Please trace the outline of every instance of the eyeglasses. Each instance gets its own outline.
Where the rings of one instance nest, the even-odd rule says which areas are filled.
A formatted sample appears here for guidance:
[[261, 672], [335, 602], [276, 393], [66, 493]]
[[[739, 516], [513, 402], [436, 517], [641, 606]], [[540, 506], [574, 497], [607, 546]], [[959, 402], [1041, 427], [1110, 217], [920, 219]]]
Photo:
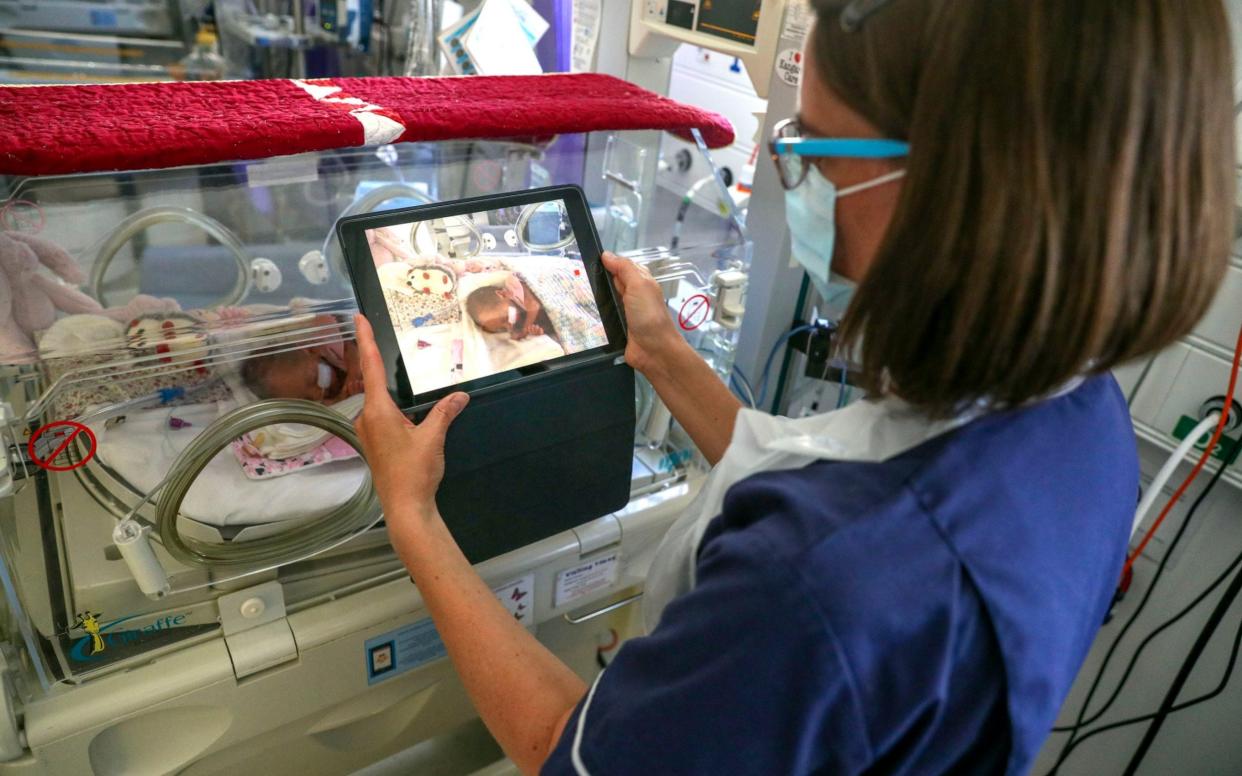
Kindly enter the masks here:
[[792, 118], [776, 123], [769, 144], [769, 150], [784, 190], [796, 189], [807, 177], [813, 158], [856, 158], [877, 159], [905, 157], [909, 155], [910, 147], [907, 142], [884, 139], [854, 138], [808, 138], [803, 135], [803, 129], [798, 119]]
[[891, 2], [893, 0], [853, 0], [842, 12], [840, 19], [841, 26], [845, 31], [850, 33], [858, 31], [866, 20]]

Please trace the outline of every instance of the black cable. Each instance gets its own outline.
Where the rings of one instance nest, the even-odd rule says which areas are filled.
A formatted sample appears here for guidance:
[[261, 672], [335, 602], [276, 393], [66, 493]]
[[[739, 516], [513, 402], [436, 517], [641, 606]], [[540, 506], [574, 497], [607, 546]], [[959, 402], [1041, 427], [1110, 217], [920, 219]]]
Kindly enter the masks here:
[[1169, 561], [1199, 509], [1228, 469], [1238, 458], [1242, 448], [1242, 441], [1234, 446], [1227, 459], [1223, 461], [1192, 505], [1161, 560], [1154, 575], [1139, 604], [1112, 642], [1079, 710], [1078, 716], [1073, 725], [1054, 727], [1052, 732], [1071, 732], [1049, 775], [1055, 774], [1073, 748], [1078, 731], [1100, 719], [1118, 698], [1144, 649], [1159, 633], [1170, 627], [1193, 609], [1219, 585], [1242, 559], [1242, 554], [1206, 589], [1178, 614], [1149, 634], [1138, 647], [1109, 698], [1094, 714], [1087, 718], [1086, 711], [1114, 655], [1124, 638], [1146, 607], [1167, 567]]
[[1227, 612], [1242, 591], [1242, 571], [1238, 571], [1202, 629], [1191, 650], [1162, 701], [1160, 706], [1124, 772], [1124, 776], [1132, 776], [1142, 762], [1176, 704], [1176, 700]]
[[[1236, 663], [1242, 641], [1242, 621], [1236, 630], [1229, 660], [1224, 675], [1216, 687], [1206, 694], [1174, 706], [1170, 711], [1175, 712], [1180, 711], [1210, 700], [1222, 693], [1229, 683]], [[1156, 713], [1150, 713], [1107, 724], [1091, 730], [1075, 741], [1070, 748], [1071, 752], [1086, 741], [1100, 734], [1132, 725], [1152, 720], [1156, 717]]]

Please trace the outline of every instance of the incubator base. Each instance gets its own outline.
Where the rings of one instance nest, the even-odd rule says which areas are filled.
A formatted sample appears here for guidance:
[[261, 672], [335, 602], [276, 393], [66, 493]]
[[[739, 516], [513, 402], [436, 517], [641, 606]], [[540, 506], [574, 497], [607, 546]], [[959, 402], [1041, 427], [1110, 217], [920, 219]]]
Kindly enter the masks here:
[[[434, 635], [426, 630], [427, 616], [415, 587], [403, 575], [379, 586], [294, 611], [284, 618], [297, 650], [287, 660], [239, 680], [235, 674], [240, 650], [249, 646], [213, 636], [154, 657], [144, 664], [102, 676], [76, 687], [63, 687], [25, 708], [25, 732], [31, 756], [0, 766], [0, 774], [95, 774], [102, 776], [176, 773], [193, 775], [247, 773], [314, 775], [347, 773], [404, 752], [391, 763], [427, 765], [435, 773], [506, 772], [494, 744], [481, 731], [469, 701], [449, 661], [433, 648]], [[593, 618], [590, 614], [638, 590], [656, 543], [699, 488], [696, 479], [636, 499], [623, 511], [479, 565], [485, 580], [501, 590], [521, 592], [530, 603], [528, 624], [539, 639], [589, 681], [598, 670], [597, 655], [602, 648], [640, 633], [639, 607], [627, 606]], [[614, 554], [619, 559], [614, 579], [577, 598], [564, 582], [563, 572]], [[392, 634], [426, 641], [426, 663], [402, 664], [408, 657], [383, 652]], [[580, 624], [571, 624], [564, 616], [571, 613]]]

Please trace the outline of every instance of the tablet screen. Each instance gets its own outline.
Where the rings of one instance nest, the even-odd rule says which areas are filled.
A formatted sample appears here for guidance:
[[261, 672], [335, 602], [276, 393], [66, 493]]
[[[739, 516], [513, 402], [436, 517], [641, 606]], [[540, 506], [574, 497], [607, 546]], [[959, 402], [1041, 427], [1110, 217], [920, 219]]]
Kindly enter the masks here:
[[490, 210], [394, 223], [364, 230], [411, 391], [416, 395], [608, 346], [607, 332], [564, 200], [556, 199]]

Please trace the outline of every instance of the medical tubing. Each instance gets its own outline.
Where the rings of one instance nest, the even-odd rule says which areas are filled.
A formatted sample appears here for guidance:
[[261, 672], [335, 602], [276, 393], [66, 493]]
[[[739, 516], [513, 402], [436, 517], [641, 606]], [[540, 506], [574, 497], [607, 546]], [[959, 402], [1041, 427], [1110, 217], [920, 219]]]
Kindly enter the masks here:
[[1143, 519], [1161, 493], [1164, 487], [1184, 458], [1197, 443], [1200, 438], [1219, 422], [1220, 413], [1210, 412], [1181, 442], [1167, 460], [1146, 490], [1135, 513], [1131, 531], [1131, 538], [1136, 533]]
[[683, 196], [679, 204], [674, 223], [669, 248], [674, 251], [678, 249], [680, 242], [680, 236], [686, 217], [695, 198], [703, 187], [717, 180], [714, 172], [693, 183]]
[[103, 288], [106, 273], [118, 251], [137, 234], [157, 224], [171, 222], [183, 223], [195, 226], [229, 250], [238, 271], [237, 279], [227, 296], [215, 303], [220, 306], [229, 306], [239, 303], [246, 295], [250, 287], [250, 271], [249, 258], [239, 238], [227, 227], [217, 220], [186, 207], [174, 206], [156, 206], [139, 211], [120, 222], [104, 239], [96, 253], [89, 278], [88, 293], [107, 308], [108, 304]]
[[[199, 584], [171, 589], [168, 594], [173, 595], [226, 584], [254, 575], [277, 569], [283, 566], [305, 561], [327, 552], [332, 551], [376, 527], [384, 518], [383, 512], [379, 512], [368, 524], [328, 545], [320, 547], [301, 555], [282, 559], [264, 566], [253, 568], [249, 568], [242, 572], [228, 577], [215, 579]], [[402, 575], [409, 573], [403, 571]]]
[[323, 551], [324, 546], [346, 533], [357, 533], [376, 522], [380, 513], [378, 497], [372, 487], [369, 471], [356, 492], [345, 502], [318, 516], [299, 521], [297, 530], [249, 540], [224, 544], [204, 541], [182, 535], [177, 527], [179, 510], [186, 495], [198, 476], [217, 454], [235, 439], [255, 429], [278, 423], [299, 423], [318, 428], [338, 437], [357, 450], [365, 463], [360, 441], [350, 421], [337, 412], [314, 402], [303, 400], [271, 399], [241, 407], [216, 420], [193, 439], [176, 460], [159, 488], [155, 522], [161, 542], [172, 556], [183, 563], [199, 566], [240, 566], [289, 561], [290, 556]]
[[773, 361], [781, 347], [794, 336], [800, 333], [812, 331], [815, 327], [810, 324], [802, 324], [782, 334], [774, 344], [766, 360], [763, 372], [760, 378], [758, 401], [760, 407], [764, 405], [767, 393], [768, 382]]
[[370, 213], [376, 211], [381, 205], [394, 199], [403, 198], [413, 199], [422, 204], [431, 204], [434, 200], [411, 185], [402, 183], [387, 183], [377, 187], [348, 205], [343, 209], [328, 231], [321, 249], [321, 254], [329, 265], [344, 277], [348, 277], [348, 271], [336, 237], [336, 225], [341, 219], [360, 213]]
[[1146, 755], [1168, 716], [1175, 707], [1177, 697], [1183, 689], [1193, 670], [1224, 617], [1242, 591], [1242, 571], [1238, 571], [1205, 624], [1165, 696], [1155, 716], [1125, 770], [1123, 776], [1133, 776]]
[[[1193, 469], [1167, 503], [1158, 517], [1149, 528], [1140, 544], [1128, 557], [1122, 571], [1121, 579], [1125, 580], [1130, 573], [1134, 563], [1142, 553], [1174, 506], [1197, 477], [1213, 454], [1228, 423], [1230, 412], [1222, 412], [1212, 437]], [[1240, 365], [1242, 365], [1242, 327], [1240, 327], [1234, 353], [1228, 387], [1223, 404], [1224, 408], [1231, 408], [1234, 401]]]

